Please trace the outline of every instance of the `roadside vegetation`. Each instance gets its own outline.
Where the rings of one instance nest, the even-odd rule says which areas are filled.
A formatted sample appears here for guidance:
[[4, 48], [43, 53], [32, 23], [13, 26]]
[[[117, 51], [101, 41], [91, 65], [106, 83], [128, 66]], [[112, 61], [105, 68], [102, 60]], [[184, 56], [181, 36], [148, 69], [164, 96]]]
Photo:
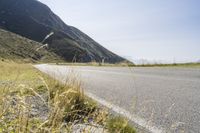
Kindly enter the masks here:
[[121, 117], [112, 117], [114, 118], [109, 118], [107, 121], [107, 127], [109, 132], [112, 133], [136, 133], [136, 130], [132, 127], [129, 125], [128, 120], [125, 119]]
[[103, 67], [101, 66], [106, 67], [187, 67], [196, 68], [200, 68], [200, 63], [181, 63], [165, 64], [143, 64], [137, 65], [133, 63], [129, 62], [124, 62], [112, 64], [113, 63], [100, 63], [96, 62], [82, 63], [62, 63], [56, 62], [58, 63], [51, 63], [53, 64], [60, 65], [75, 66], [88, 66]]
[[40, 72], [28, 64], [19, 64], [9, 61], [0, 61], [0, 132], [9, 132], [26, 133], [28, 132], [37, 133], [56, 132], [54, 133], [67, 132], [95, 132], [99, 132], [122, 133], [135, 133], [135, 129], [129, 125], [128, 121], [122, 118], [115, 117], [110, 115], [106, 109], [99, 108], [95, 102], [85, 96], [80, 83], [77, 78], [72, 76], [67, 79], [65, 83], [61, 83]]
[[171, 64], [146, 64], [136, 65], [132, 65], [135, 67], [193, 67], [200, 68], [200, 63], [175, 63]]
[[59, 62], [61, 63], [57, 62], [56, 65], [60, 65], [75, 66], [91, 66], [102, 67], [100, 66], [109, 67], [121, 67], [136, 66], [134, 64], [130, 62], [126, 62], [114, 63], [115, 64], [109, 63], [105, 63], [93, 61], [94, 62], [82, 63], [77, 63], [79, 62], [71, 63], [65, 63]]

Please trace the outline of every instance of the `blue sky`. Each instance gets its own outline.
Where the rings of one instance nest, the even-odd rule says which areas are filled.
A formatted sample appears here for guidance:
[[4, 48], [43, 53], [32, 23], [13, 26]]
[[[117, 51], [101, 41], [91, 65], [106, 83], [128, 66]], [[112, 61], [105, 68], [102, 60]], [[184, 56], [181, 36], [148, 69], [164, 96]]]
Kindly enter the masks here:
[[140, 59], [155, 60], [160, 60], [168, 62], [196, 61], [200, 59], [200, 0], [39, 0], [48, 5], [66, 24], [74, 26], [86, 33], [102, 45], [112, 51], [122, 56], [125, 56], [134, 60]]

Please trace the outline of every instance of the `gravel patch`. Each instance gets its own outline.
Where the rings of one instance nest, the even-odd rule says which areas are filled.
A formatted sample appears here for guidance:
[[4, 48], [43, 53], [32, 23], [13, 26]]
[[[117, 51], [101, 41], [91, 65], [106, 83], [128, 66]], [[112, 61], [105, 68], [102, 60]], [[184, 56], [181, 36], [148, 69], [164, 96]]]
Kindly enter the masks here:
[[83, 124], [77, 124], [73, 126], [72, 127], [72, 133], [81, 133], [85, 132], [94, 133], [108, 133], [108, 131], [103, 128], [103, 127], [99, 125], [95, 125]]

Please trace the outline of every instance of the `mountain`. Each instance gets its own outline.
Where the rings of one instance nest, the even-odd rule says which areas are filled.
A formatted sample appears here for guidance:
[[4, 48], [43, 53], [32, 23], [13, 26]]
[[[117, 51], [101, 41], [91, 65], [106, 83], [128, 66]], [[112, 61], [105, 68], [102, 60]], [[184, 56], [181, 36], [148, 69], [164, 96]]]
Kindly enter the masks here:
[[[59, 56], [67, 61], [71, 62], [73, 60], [80, 62], [100, 61], [104, 58], [106, 62], [115, 63], [125, 61], [125, 59], [113, 53], [102, 46], [87, 35], [78, 29], [74, 27], [70, 26], [66, 24], [56, 15], [51, 11], [49, 7], [36, 0], [0, 0], [0, 27], [6, 30], [13, 32], [22, 36], [38, 42], [49, 43], [49, 50], [53, 52]], [[48, 38], [44, 40], [45, 37], [51, 33], [54, 33]]]
[[48, 61], [54, 62], [61, 61], [62, 59], [54, 53], [48, 51], [43, 48], [44, 49], [39, 49], [42, 45], [42, 44], [28, 39], [20, 36], [11, 32], [0, 29], [0, 58], [3, 59], [8, 59], [17, 61], [30, 62], [50, 62]]

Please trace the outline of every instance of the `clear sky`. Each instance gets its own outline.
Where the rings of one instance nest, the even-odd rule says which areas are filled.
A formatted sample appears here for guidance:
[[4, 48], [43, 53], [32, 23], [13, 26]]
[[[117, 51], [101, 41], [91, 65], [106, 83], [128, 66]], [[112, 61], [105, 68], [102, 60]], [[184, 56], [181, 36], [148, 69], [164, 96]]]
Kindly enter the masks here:
[[112, 51], [122, 56], [125, 56], [134, 60], [140, 59], [157, 60], [162, 60], [167, 62], [194, 61], [200, 60], [200, 0], [39, 0], [48, 5], [66, 24], [74, 26], [80, 29], [102, 45]]

